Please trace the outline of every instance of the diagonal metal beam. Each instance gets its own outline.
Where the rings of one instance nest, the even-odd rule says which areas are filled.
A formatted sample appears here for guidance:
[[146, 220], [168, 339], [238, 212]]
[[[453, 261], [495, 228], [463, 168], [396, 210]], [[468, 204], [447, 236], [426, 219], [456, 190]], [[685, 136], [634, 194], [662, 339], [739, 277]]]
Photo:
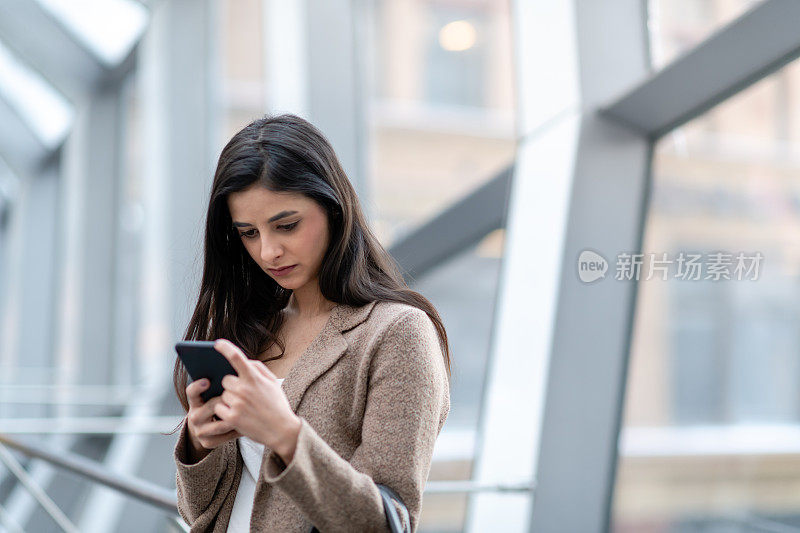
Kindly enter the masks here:
[[504, 227], [505, 223], [509, 186], [514, 167], [510, 165], [487, 182], [406, 236], [390, 248], [389, 252], [397, 260], [407, 279], [417, 278], [477, 242], [493, 230]]
[[23, 59], [39, 72], [55, 87], [74, 102], [80, 101], [90, 96], [92, 90], [102, 77], [106, 71], [98, 59], [84, 46], [71, 36], [68, 30], [36, 1], [30, 0], [3, 0], [0, 4], [0, 38]]
[[715, 34], [692, 50], [602, 108], [600, 112], [652, 138], [656, 138], [699, 115], [727, 98], [779, 68], [800, 55], [800, 3], [796, 0], [766, 0]]
[[44, 146], [25, 120], [24, 121], [4, 97], [0, 93], [0, 153], [10, 168], [20, 177], [29, 177], [37, 175], [41, 169], [50, 151]]

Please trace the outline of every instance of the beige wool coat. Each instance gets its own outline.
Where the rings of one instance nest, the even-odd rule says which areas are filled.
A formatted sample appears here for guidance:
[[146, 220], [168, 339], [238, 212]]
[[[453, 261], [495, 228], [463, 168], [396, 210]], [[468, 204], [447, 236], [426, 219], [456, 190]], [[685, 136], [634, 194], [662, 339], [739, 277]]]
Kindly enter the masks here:
[[[430, 469], [434, 444], [450, 410], [449, 383], [436, 331], [425, 311], [397, 302], [374, 301], [360, 307], [338, 304], [332, 311], [326, 324], [293, 366], [281, 385], [293, 410], [302, 420], [295, 453], [289, 465], [285, 465], [279, 456], [266, 446], [255, 493], [250, 532], [308, 532], [313, 524], [323, 533], [389, 531], [377, 482], [395, 490], [408, 508], [412, 532], [417, 528], [424, 486]], [[187, 464], [187, 427], [185, 418], [174, 451], [179, 512], [195, 532], [226, 532], [244, 464], [235, 439], [225, 442], [195, 464]]]

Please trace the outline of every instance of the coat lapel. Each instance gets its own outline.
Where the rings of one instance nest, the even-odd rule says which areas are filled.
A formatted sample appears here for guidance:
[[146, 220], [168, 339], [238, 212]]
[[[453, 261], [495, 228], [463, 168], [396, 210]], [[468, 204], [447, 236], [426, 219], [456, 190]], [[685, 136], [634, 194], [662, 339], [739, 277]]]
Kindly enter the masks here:
[[373, 301], [357, 308], [346, 304], [337, 304], [332, 311], [326, 324], [289, 371], [282, 385], [291, 407], [295, 413], [305, 392], [316, 379], [334, 365], [347, 349], [347, 343], [343, 333], [355, 327], [366, 319], [377, 301]]
[[[327, 323], [287, 374], [282, 386], [293, 411], [296, 412], [304, 393], [313, 382], [328, 369], [346, 352], [347, 343], [343, 333], [355, 327], [366, 319], [377, 301], [373, 301], [360, 307], [355, 307], [339, 303], [332, 311]], [[245, 469], [237, 438], [224, 443], [227, 460], [235, 462], [237, 469]], [[271, 491], [271, 485], [259, 481], [256, 491]], [[229, 503], [226, 513], [229, 518], [233, 503]], [[269, 447], [265, 446], [264, 458], [270, 453]], [[238, 478], [234, 477], [234, 481], [238, 488]]]

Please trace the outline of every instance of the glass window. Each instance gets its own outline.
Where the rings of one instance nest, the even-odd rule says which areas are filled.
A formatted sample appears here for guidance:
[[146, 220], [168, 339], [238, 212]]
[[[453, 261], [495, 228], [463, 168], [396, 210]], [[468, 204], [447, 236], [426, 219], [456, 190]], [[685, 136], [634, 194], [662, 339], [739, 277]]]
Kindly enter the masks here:
[[384, 245], [389, 245], [439, 211], [484, 183], [512, 163], [515, 149], [513, 78], [511, 55], [510, 17], [507, 3], [483, 1], [422, 1], [396, 2], [377, 0], [371, 22], [374, 54], [367, 68], [372, 90], [368, 104], [370, 187], [375, 216], [374, 225]]
[[433, 103], [453, 105], [483, 106], [485, 99], [485, 85], [483, 77], [486, 67], [487, 44], [484, 40], [488, 32], [488, 13], [484, 10], [470, 7], [433, 4], [429, 15], [429, 22], [426, 26], [426, 49], [428, 60], [425, 65], [425, 100]]
[[[693, 530], [712, 525], [738, 531], [777, 530], [788, 525], [800, 526], [800, 471], [797, 467], [800, 443], [800, 206], [800, 66], [796, 61], [658, 141], [654, 154], [652, 195], [643, 247], [645, 259], [665, 253], [674, 260], [680, 253], [702, 255], [700, 279], [678, 278], [675, 264], [670, 278], [644, 280], [639, 283], [612, 521], [617, 531]], [[758, 271], [736, 275], [736, 256], [741, 253], [748, 257], [762, 256]], [[716, 279], [714, 254], [732, 254], [732, 262], [722, 261], [731, 279]]]
[[715, 31], [731, 22], [763, 0], [648, 0], [648, 23], [651, 51], [651, 60], [654, 68], [661, 68], [683, 53], [693, 48]]

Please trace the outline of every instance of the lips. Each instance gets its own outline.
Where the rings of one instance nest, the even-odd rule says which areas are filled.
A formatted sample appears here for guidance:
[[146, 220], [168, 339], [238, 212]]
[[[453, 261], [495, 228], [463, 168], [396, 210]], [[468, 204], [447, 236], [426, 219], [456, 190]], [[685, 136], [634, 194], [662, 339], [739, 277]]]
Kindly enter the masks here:
[[278, 276], [286, 274], [293, 270], [297, 265], [292, 265], [278, 269], [268, 269], [271, 273]]

